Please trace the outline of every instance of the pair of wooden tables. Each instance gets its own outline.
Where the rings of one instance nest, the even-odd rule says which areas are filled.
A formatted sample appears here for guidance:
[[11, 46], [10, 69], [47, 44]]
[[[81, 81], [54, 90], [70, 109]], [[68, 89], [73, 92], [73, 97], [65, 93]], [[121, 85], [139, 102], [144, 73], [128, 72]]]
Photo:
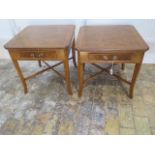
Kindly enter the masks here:
[[[126, 25], [108, 26], [85, 26], [81, 27], [76, 43], [75, 42], [74, 32], [76, 27], [72, 25], [61, 25], [57, 26], [30, 26], [26, 28], [17, 35], [4, 46], [9, 52], [15, 67], [24, 87], [24, 92], [27, 93], [28, 91], [26, 81], [48, 70], [52, 70], [63, 78], [66, 82], [68, 94], [72, 96], [72, 91], [71, 84], [69, 66], [69, 60], [73, 59], [73, 62], [76, 68], [76, 56], [75, 52], [78, 51], [78, 65], [79, 87], [79, 97], [81, 96], [85, 81], [86, 81], [103, 72], [110, 73], [106, 68], [102, 68], [99, 64], [104, 63], [117, 63], [122, 64], [123, 69], [125, 63], [131, 63], [135, 64], [135, 68], [133, 73], [133, 77], [131, 81], [128, 81], [117, 75], [113, 74], [116, 78], [125, 82], [130, 85], [129, 96], [131, 99], [133, 96], [133, 92], [137, 77], [140, 70], [143, 59], [144, 54], [149, 48], [145, 42], [133, 26]], [[18, 61], [25, 61], [32, 60], [38, 61], [40, 68], [43, 63], [48, 67], [28, 77], [24, 77], [18, 62]], [[87, 79], [84, 79], [84, 68], [85, 64], [91, 64], [95, 66], [101, 70], [94, 75]], [[64, 75], [58, 72], [55, 67], [64, 63]], [[54, 61], [56, 60], [61, 62], [51, 66], [45, 61], [50, 61]], [[72, 57], [69, 58], [71, 50], [72, 52]]]

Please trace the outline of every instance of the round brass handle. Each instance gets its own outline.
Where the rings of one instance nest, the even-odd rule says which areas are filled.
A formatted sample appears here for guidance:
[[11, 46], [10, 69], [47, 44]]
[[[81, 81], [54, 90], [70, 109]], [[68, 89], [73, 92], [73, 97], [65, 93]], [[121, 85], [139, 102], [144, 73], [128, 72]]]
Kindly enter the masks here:
[[113, 56], [113, 60], [117, 60], [118, 58], [118, 56]]
[[31, 53], [31, 57], [35, 58], [35, 53]]
[[108, 60], [108, 56], [104, 56], [104, 58], [103, 56], [104, 60]]
[[44, 57], [44, 54], [43, 53], [39, 53], [38, 56], [40, 58]]

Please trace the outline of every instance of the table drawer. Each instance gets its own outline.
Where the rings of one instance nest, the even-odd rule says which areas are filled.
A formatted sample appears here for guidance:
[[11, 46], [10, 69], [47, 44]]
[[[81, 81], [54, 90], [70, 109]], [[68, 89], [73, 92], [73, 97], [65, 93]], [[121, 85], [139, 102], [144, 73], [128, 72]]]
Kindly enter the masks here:
[[122, 54], [120, 55], [116, 54], [112, 55], [114, 54], [109, 55], [111, 54], [88, 54], [88, 59], [91, 60], [103, 60], [107, 61], [122, 60], [131, 60], [131, 54]]
[[14, 59], [21, 60], [59, 60], [63, 59], [64, 55], [64, 51], [62, 50], [56, 51], [58, 50], [37, 50], [39, 51], [35, 50], [37, 51], [33, 50], [15, 50], [11, 52], [11, 54]]
[[111, 61], [118, 62], [127, 62], [131, 63], [129, 62], [133, 63], [140, 62], [142, 58], [142, 55], [141, 54], [133, 53], [103, 53], [105, 54], [99, 53], [93, 53], [84, 52], [80, 53], [80, 60], [84, 62], [86, 61], [91, 62], [113, 62]]

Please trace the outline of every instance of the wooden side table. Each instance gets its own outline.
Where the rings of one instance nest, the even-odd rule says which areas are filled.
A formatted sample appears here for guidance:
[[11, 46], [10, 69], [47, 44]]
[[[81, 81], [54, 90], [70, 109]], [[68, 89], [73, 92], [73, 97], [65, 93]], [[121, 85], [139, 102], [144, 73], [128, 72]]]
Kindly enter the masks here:
[[[75, 26], [73, 25], [54, 25], [52, 26], [30, 26], [26, 28], [17, 35], [7, 43], [4, 47], [8, 50], [13, 62], [19, 76], [24, 88], [24, 92], [27, 93], [28, 91], [26, 81], [48, 70], [52, 70], [66, 80], [66, 82], [68, 94], [72, 95], [71, 81], [70, 80], [69, 61], [67, 60], [73, 59], [74, 65], [76, 65], [75, 61], [74, 46], [75, 45], [74, 34]], [[37, 61], [39, 62], [39, 66], [41, 66], [41, 63], [46, 63], [44, 64], [48, 67], [28, 77], [24, 77], [21, 69], [18, 63], [18, 61], [24, 61], [22, 60], [31, 61]], [[55, 68], [56, 66], [63, 64], [64, 64], [64, 69], [65, 75], [62, 74], [58, 72]], [[55, 61], [60, 61], [58, 64], [51, 66], [46, 62], [48, 60]], [[73, 57], [69, 58], [69, 54], [72, 47]]]
[[[82, 94], [82, 92], [84, 85], [85, 82], [91, 79], [97, 75], [105, 71], [105, 72], [109, 73], [109, 70], [103, 68], [99, 65], [97, 64], [104, 63], [112, 63], [116, 64], [118, 63], [122, 64], [122, 70], [124, 67], [125, 63], [131, 63], [135, 64], [135, 68], [133, 74], [132, 80], [128, 81], [117, 75], [113, 74], [116, 78], [130, 85], [129, 96], [131, 99], [133, 96], [133, 92], [137, 77], [139, 73], [143, 59], [144, 54], [149, 48], [145, 42], [133, 26], [127, 25], [109, 25], [107, 26], [85, 26], [81, 28], [78, 37], [76, 45], [76, 48], [78, 52], [78, 63], [79, 85], [79, 98]], [[84, 65], [86, 64], [91, 64], [95, 66], [101, 70], [87, 79], [84, 79]]]

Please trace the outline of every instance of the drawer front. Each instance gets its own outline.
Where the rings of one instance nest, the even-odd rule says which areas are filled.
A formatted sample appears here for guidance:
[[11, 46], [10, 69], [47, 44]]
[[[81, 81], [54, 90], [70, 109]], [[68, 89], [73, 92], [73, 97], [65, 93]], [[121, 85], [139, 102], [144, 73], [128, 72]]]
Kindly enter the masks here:
[[80, 60], [83, 62], [91, 62], [89, 63], [94, 62], [113, 62], [111, 61], [118, 63], [116, 62], [121, 63], [125, 62], [128, 63], [138, 63], [140, 62], [142, 58], [142, 54], [132, 53], [107, 53], [103, 54], [99, 53], [100, 54], [96, 53], [91, 53], [85, 52], [81, 52], [80, 55]]
[[120, 60], [128, 60], [126, 61], [131, 60], [131, 54], [120, 54], [122, 55], [115, 54], [117, 55], [113, 54], [115, 55], [105, 54], [88, 54], [88, 59], [91, 60], [99, 60], [112, 61], [117, 60], [115, 61]]
[[62, 60], [64, 57], [64, 51], [62, 50], [37, 50], [39, 51], [35, 50], [37, 51], [33, 50], [13, 50], [15, 51], [11, 51], [10, 53], [14, 59], [21, 60]]

